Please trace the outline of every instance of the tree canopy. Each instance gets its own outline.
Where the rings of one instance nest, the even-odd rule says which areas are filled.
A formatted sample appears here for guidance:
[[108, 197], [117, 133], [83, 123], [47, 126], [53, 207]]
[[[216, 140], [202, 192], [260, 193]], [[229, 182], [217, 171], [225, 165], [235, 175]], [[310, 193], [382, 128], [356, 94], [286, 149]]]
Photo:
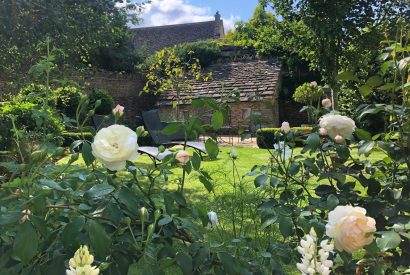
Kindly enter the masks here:
[[[2, 0], [0, 7], [0, 65], [0, 73], [4, 76], [26, 73], [28, 68], [35, 63], [44, 52], [44, 44], [40, 43], [48, 37], [52, 40], [53, 47], [59, 50], [55, 51], [57, 63], [64, 64], [74, 68], [92, 67], [96, 66], [104, 69], [119, 70], [131, 70], [133, 61], [139, 56], [133, 52], [129, 42], [131, 36], [127, 30], [127, 22], [137, 23], [137, 15], [142, 3], [129, 4], [124, 6], [120, 0], [67, 1], [63, 0], [35, 0], [31, 1], [23, 0]], [[128, 13], [131, 9], [138, 12]]]

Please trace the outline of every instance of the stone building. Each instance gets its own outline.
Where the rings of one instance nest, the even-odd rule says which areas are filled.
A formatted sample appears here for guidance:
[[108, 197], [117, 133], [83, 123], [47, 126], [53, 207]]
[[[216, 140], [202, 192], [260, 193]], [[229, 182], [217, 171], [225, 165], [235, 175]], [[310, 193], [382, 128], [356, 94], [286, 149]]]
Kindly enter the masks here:
[[[281, 66], [276, 60], [243, 60], [241, 61], [229, 61], [212, 65], [206, 69], [211, 71], [213, 75], [212, 79], [206, 82], [200, 81], [193, 82], [189, 91], [181, 92], [179, 100], [180, 104], [180, 112], [185, 116], [189, 116], [193, 115], [201, 117], [205, 121], [210, 120], [210, 112], [206, 110], [191, 107], [190, 104], [193, 99], [201, 97], [209, 97], [221, 101], [222, 97], [234, 89], [239, 89], [239, 95], [236, 100], [232, 99], [228, 101], [230, 112], [229, 120], [227, 124], [233, 132], [239, 129], [248, 129], [252, 127], [277, 127], [279, 124], [279, 109], [278, 96], [281, 83]], [[169, 91], [160, 95], [158, 102], [160, 112], [164, 118], [173, 119], [171, 115], [176, 113], [172, 106], [173, 102], [177, 101], [175, 91]], [[259, 121], [256, 126], [254, 122], [252, 123], [250, 118], [259, 115]]]
[[164, 48], [189, 42], [202, 41], [200, 40], [219, 39], [224, 37], [224, 24], [218, 11], [215, 15], [215, 20], [211, 21], [181, 24], [150, 27], [136, 28], [130, 30], [133, 35], [133, 47], [146, 49], [149, 53], [153, 53]]

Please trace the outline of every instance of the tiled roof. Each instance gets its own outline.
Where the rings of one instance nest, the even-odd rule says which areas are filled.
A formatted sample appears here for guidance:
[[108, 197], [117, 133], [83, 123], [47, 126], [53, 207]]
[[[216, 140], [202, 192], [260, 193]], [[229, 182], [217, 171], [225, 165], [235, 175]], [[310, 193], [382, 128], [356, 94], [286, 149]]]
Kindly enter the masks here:
[[140, 28], [135, 28], [130, 30], [133, 35], [133, 44], [135, 48], [144, 47], [149, 53], [153, 53], [164, 48], [188, 42], [192, 42], [211, 39], [218, 39], [224, 36], [223, 24], [223, 20], [218, 19], [218, 20], [202, 22], [182, 24]]
[[[253, 60], [251, 61], [240, 61], [225, 63], [220, 63], [209, 66], [207, 70], [211, 71], [213, 75], [212, 79], [206, 82], [202, 81], [196, 81], [191, 84], [192, 88], [190, 92], [181, 92], [180, 99], [181, 104], [189, 104], [191, 100], [200, 97], [211, 97], [215, 99], [220, 99], [221, 95], [221, 86], [224, 82], [224, 92], [226, 93], [236, 88], [240, 91], [239, 99], [241, 102], [256, 101], [277, 98], [281, 79], [281, 66], [276, 60]], [[160, 105], [171, 105], [176, 98], [176, 91], [169, 91], [161, 94], [158, 103]]]

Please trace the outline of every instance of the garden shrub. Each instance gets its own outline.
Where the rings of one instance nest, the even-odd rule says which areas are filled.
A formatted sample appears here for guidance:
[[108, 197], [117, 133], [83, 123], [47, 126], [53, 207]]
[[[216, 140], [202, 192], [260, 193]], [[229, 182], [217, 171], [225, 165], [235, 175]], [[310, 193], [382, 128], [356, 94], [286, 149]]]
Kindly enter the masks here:
[[65, 115], [69, 117], [75, 117], [77, 108], [80, 101], [82, 95], [82, 91], [75, 87], [69, 86], [65, 86], [67, 87], [61, 87], [55, 90], [54, 92], [56, 99], [56, 107], [58, 111]]
[[[280, 132], [280, 128], [261, 128], [256, 131], [257, 143], [258, 147], [264, 149], [270, 149], [274, 148], [274, 144], [278, 142], [278, 141], [277, 137]], [[303, 142], [301, 137], [304, 135], [309, 134], [312, 132], [312, 127], [292, 127], [294, 128], [290, 128], [295, 131], [296, 134], [297, 132], [297, 137], [299, 137], [299, 139], [296, 143], [297, 146], [303, 146]]]
[[[38, 105], [43, 104], [44, 101], [46, 97], [47, 90], [45, 85], [31, 83], [20, 90], [16, 98], [19, 101], [30, 102]], [[55, 107], [56, 105], [56, 98], [53, 94], [50, 89], [48, 97], [49, 97], [48, 104], [48, 106]]]
[[48, 138], [57, 142], [64, 128], [64, 126], [55, 114], [51, 111], [42, 109], [36, 104], [29, 102], [22, 102], [16, 101], [14, 102], [8, 102], [4, 105], [0, 107], [0, 147], [4, 150], [13, 146], [13, 134], [12, 130], [13, 128], [11, 116], [15, 116], [15, 125], [18, 130], [24, 130], [28, 132], [41, 133], [44, 138]]
[[312, 103], [317, 102], [318, 102], [323, 95], [323, 90], [317, 87], [313, 87], [311, 83], [305, 83], [296, 88], [294, 95], [293, 93], [293, 98], [296, 102], [304, 104], [308, 104], [312, 105]]
[[221, 50], [219, 45], [218, 45], [217, 41], [211, 40], [207, 40], [205, 41], [200, 41], [188, 43], [183, 44], [176, 47], [176, 56], [177, 56], [186, 62], [189, 62], [193, 58], [198, 59], [201, 66], [204, 67], [208, 66], [221, 57]]
[[89, 97], [89, 105], [88, 109], [91, 110], [95, 107], [95, 103], [97, 100], [101, 100], [101, 105], [96, 108], [95, 113], [97, 115], [106, 115], [111, 114], [115, 104], [113, 97], [105, 90], [103, 89], [95, 89], [90, 92]]
[[83, 138], [88, 141], [92, 141], [93, 139], [93, 133], [91, 132], [82, 132], [84, 133], [78, 132], [71, 132], [65, 131], [62, 133], [63, 141], [63, 146], [69, 146], [75, 141]]

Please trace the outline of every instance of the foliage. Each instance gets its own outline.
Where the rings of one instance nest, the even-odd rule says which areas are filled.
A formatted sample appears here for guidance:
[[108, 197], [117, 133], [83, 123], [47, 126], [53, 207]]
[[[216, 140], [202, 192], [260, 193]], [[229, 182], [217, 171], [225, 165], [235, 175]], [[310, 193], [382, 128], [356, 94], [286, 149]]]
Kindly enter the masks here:
[[297, 86], [295, 93], [293, 94], [293, 98], [296, 102], [304, 104], [308, 104], [312, 106], [313, 104], [319, 102], [321, 98], [324, 94], [322, 89], [316, 85], [317, 86], [312, 86], [312, 84], [310, 83], [305, 83], [298, 87]]
[[141, 6], [140, 2], [129, 3], [121, 6], [122, 1], [113, 0], [82, 1], [74, 5], [69, 2], [62, 0], [53, 1], [52, 6], [46, 0], [24, 1], [17, 1], [5, 0], [0, 7], [0, 61], [1, 65], [0, 72], [3, 78], [10, 79], [9, 77], [18, 75], [27, 70], [41, 55], [46, 46], [41, 43], [47, 36], [53, 39], [53, 48], [57, 49], [56, 54], [56, 63], [60, 66], [60, 70], [66, 67], [75, 68], [87, 68], [91, 66], [100, 66], [106, 69], [128, 70], [131, 66], [126, 64], [124, 68], [118, 66], [124, 63], [129, 63], [133, 51], [129, 42], [131, 37], [126, 26], [127, 22], [137, 23], [137, 16]]
[[200, 41], [187, 43], [176, 46], [175, 55], [185, 62], [190, 62], [190, 60], [197, 59], [202, 67], [207, 67], [219, 58], [221, 57], [221, 50], [219, 45], [217, 41], [211, 40], [207, 40], [205, 41]]
[[[257, 144], [259, 148], [268, 149], [272, 149], [274, 148], [274, 144], [278, 142], [279, 140], [278, 138], [280, 135], [281, 128], [261, 128], [256, 131]], [[310, 134], [312, 131], [312, 127], [293, 127], [290, 129], [294, 132], [295, 136], [295, 141], [297, 146], [303, 146], [303, 136]]]
[[[40, 105], [43, 104], [45, 97], [46, 99], [47, 89], [45, 85], [32, 83], [21, 89], [18, 94], [16, 98], [16, 100], [23, 102], [29, 102]], [[48, 101], [48, 105], [52, 107], [56, 107], [56, 97], [51, 96]]]
[[[377, 48], [378, 42], [384, 39], [384, 35], [389, 34], [396, 29], [395, 21], [402, 16], [408, 20], [410, 15], [406, 1], [375, 0], [371, 1], [295, 1], [263, 0], [255, 11], [254, 16], [247, 24], [239, 24], [234, 40], [236, 43], [255, 47], [260, 54], [287, 55], [285, 65], [296, 61], [299, 66], [304, 63], [300, 59], [307, 61], [311, 70], [318, 70], [324, 80], [337, 94], [339, 89], [336, 77], [341, 69], [361, 67], [368, 71]], [[281, 17], [280, 21], [276, 21], [276, 17]], [[270, 10], [274, 14], [269, 14]]]
[[[58, 142], [64, 128], [62, 124], [55, 114], [52, 111], [43, 109], [41, 106], [28, 102], [10, 101], [4, 103], [0, 108], [0, 142], [1, 150], [9, 150], [15, 147], [19, 139], [29, 141], [35, 136], [37, 140], [50, 141], [54, 141]], [[15, 125], [18, 125], [18, 131], [16, 131]]]
[[251, 19], [247, 22], [237, 22], [235, 31], [228, 42], [232, 43], [237, 46], [245, 48], [255, 49], [258, 56], [264, 58], [275, 58], [281, 61], [282, 65], [283, 80], [280, 95], [283, 98], [290, 98], [297, 86], [307, 81], [320, 78], [320, 74], [308, 66], [308, 62], [304, 60], [300, 53], [300, 46], [298, 51], [286, 41], [296, 35], [296, 31], [300, 37], [295, 38], [293, 41], [303, 44], [305, 40], [311, 39], [308, 32], [303, 31], [304, 26], [298, 22], [291, 23], [277, 20], [274, 14], [271, 13], [261, 5], [257, 6]]
[[[88, 110], [93, 110], [95, 107], [95, 114], [98, 115], [106, 115], [111, 114], [112, 111], [115, 105], [114, 99], [112, 97], [106, 90], [102, 89], [94, 89], [89, 93], [88, 98], [89, 96], [89, 101]], [[98, 107], [95, 106], [98, 100], [102, 101]]]
[[191, 52], [189, 59], [178, 57], [176, 53], [177, 47], [175, 46], [171, 49], [164, 49], [155, 53], [155, 55], [151, 61], [151, 65], [149, 66], [149, 70], [146, 76], [147, 80], [144, 90], [146, 92], [151, 92], [155, 94], [169, 90], [174, 90], [176, 95], [173, 105], [176, 110], [178, 120], [180, 115], [179, 113], [180, 97], [181, 92], [189, 92], [192, 81], [207, 81], [212, 74], [202, 74], [201, 67], [199, 60], [193, 57]]
[[79, 104], [82, 94], [83, 94], [81, 90], [75, 87], [71, 86], [64, 86], [66, 87], [61, 87], [56, 89], [54, 92], [56, 99], [57, 97], [56, 109], [61, 113], [69, 117], [75, 117], [77, 108]]

